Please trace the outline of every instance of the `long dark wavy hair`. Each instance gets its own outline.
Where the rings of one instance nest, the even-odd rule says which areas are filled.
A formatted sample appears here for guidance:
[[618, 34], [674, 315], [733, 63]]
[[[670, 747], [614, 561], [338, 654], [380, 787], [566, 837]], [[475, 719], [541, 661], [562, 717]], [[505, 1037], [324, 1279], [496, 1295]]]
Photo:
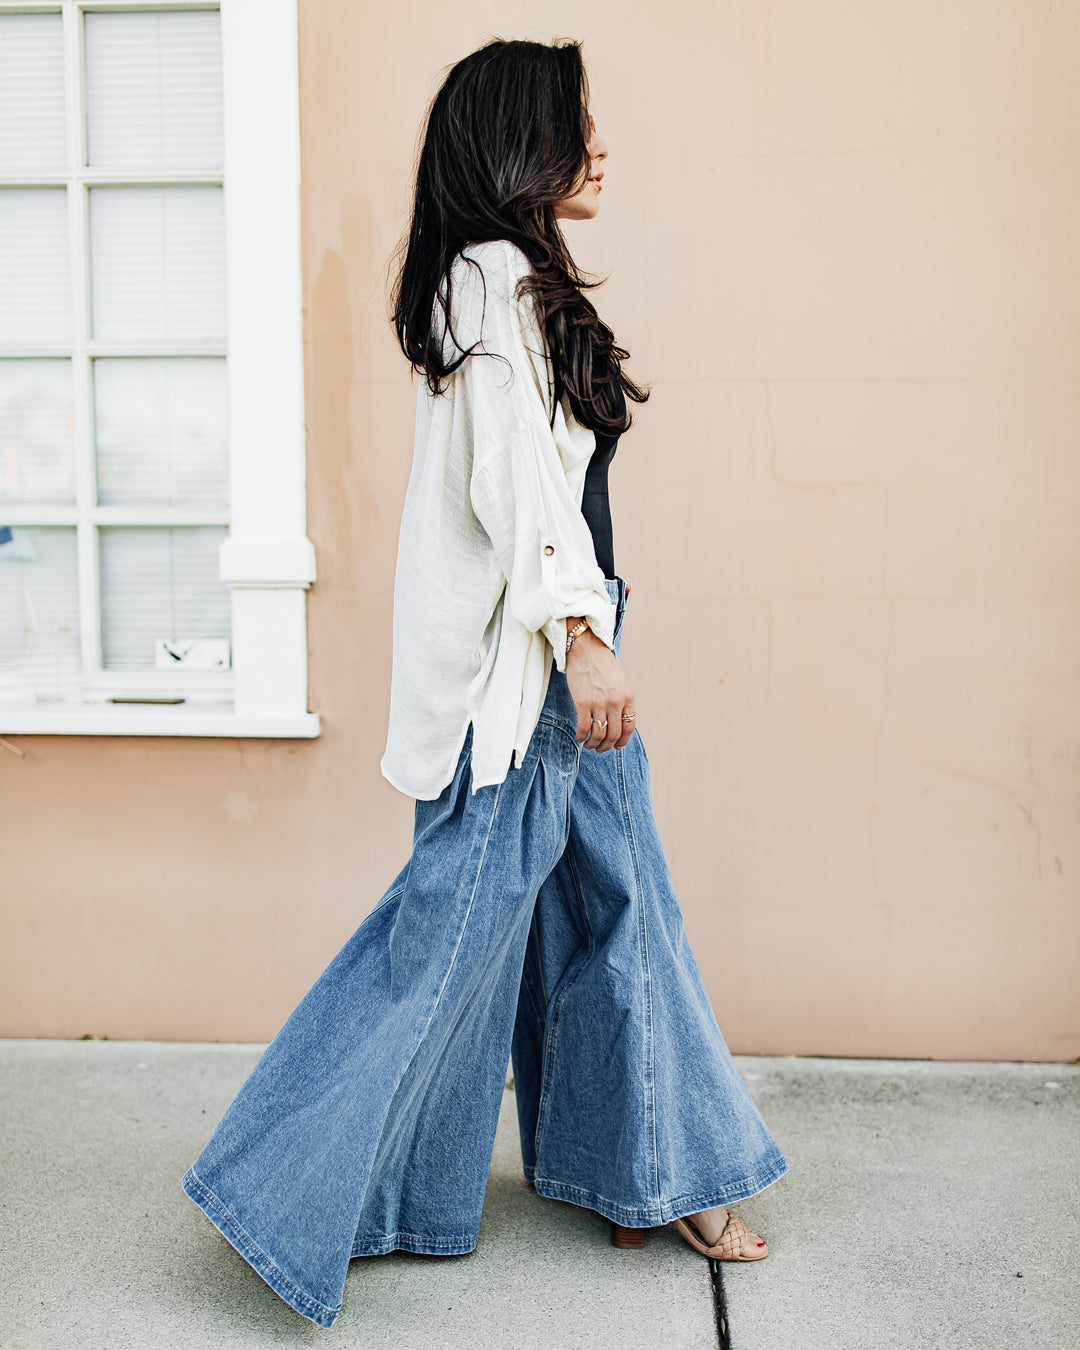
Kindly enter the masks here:
[[433, 394], [441, 394], [445, 381], [475, 349], [444, 353], [443, 338], [433, 321], [437, 301], [449, 325], [452, 262], [466, 244], [506, 238], [526, 254], [534, 270], [519, 283], [519, 295], [532, 297], [554, 370], [554, 404], [566, 393], [575, 418], [602, 436], [626, 431], [633, 422], [625, 399], [643, 403], [650, 395], [621, 369], [630, 352], [619, 346], [586, 294], [604, 280], [591, 280], [574, 264], [554, 213], [555, 204], [579, 191], [590, 174], [589, 89], [579, 42], [549, 44], [496, 38], [452, 66], [428, 111], [416, 172], [415, 196], [409, 230], [399, 249], [400, 266], [391, 291], [392, 321], [400, 346], [416, 372], [424, 374]]

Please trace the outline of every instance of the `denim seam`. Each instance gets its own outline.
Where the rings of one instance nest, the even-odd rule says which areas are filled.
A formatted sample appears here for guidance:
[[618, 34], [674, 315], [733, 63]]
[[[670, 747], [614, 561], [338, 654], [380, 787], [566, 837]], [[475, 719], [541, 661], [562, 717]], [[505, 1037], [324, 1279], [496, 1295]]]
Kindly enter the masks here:
[[403, 1071], [403, 1077], [419, 1048], [420, 1044], [429, 1029], [457, 961], [464, 935], [473, 907], [487, 855], [489, 843], [502, 793], [504, 784], [500, 783], [497, 787], [482, 847], [477, 861], [474, 880], [456, 942], [443, 980], [436, 995], [420, 1038]]
[[545, 1128], [550, 1098], [550, 1085], [551, 1065], [556, 1061], [555, 1044], [559, 1028], [562, 1001], [588, 963], [595, 947], [592, 928], [588, 921], [584, 905], [581, 884], [574, 865], [572, 846], [568, 843], [564, 853], [573, 882], [574, 890], [586, 915], [587, 950], [571, 971], [566, 973], [548, 1001], [541, 1058], [541, 1089], [539, 1097], [534, 1147], [538, 1166], [541, 1155], [541, 1143]]
[[582, 967], [591, 959], [595, 949], [595, 939], [594, 926], [590, 918], [586, 896], [585, 889], [582, 885], [574, 850], [571, 844], [566, 851], [568, 869], [573, 880], [574, 890], [583, 919], [584, 927], [587, 941], [587, 948], [584, 959], [581, 963]]
[[576, 727], [572, 732], [563, 718], [543, 713], [538, 720], [538, 725], [543, 724], [551, 727], [560, 732], [570, 740], [580, 752], [581, 745], [576, 738]]
[[[200, 1206], [226, 1239], [269, 1285], [297, 1311], [322, 1325], [326, 1318], [331, 1324], [341, 1311], [341, 1307], [331, 1308], [304, 1292], [251, 1236], [213, 1191], [202, 1182], [192, 1166], [184, 1179], [184, 1188], [192, 1199], [196, 1199], [195, 1190], [203, 1202]], [[214, 1220], [211, 1210], [218, 1214], [226, 1227]]]
[[[533, 1178], [537, 1193], [547, 1198], [562, 1199], [602, 1213], [609, 1211], [618, 1215], [616, 1222], [630, 1221], [629, 1226], [660, 1226], [681, 1217], [720, 1205], [734, 1204], [758, 1194], [786, 1174], [790, 1167], [782, 1156], [775, 1166], [722, 1188], [680, 1196], [635, 1208], [614, 1202], [597, 1192], [547, 1178], [536, 1172]], [[645, 1223], [645, 1219], [654, 1219], [656, 1223]]]
[[653, 1188], [659, 1205], [660, 1184], [658, 1146], [656, 1129], [655, 1076], [654, 1054], [655, 1054], [648, 936], [639, 857], [626, 781], [625, 760], [621, 755], [616, 764], [626, 833], [633, 864], [638, 915], [639, 939], [642, 945], [644, 993], [647, 1051], [646, 1071], [644, 1075], [647, 1099], [646, 1109], [652, 1141], [652, 1166]]
[[[531, 977], [526, 964], [522, 973], [522, 985], [529, 997], [538, 1021], [544, 1024], [545, 1040], [547, 1029], [547, 1019], [546, 1008], [550, 1004], [542, 967], [540, 969], [540, 983], [542, 987], [543, 999], [537, 998], [536, 983]], [[565, 723], [553, 716], [542, 714], [538, 723], [543, 723], [560, 731], [572, 741], [577, 753], [577, 768], [580, 769], [581, 745], [568, 730]], [[569, 840], [570, 816], [570, 798], [573, 788], [572, 784], [571, 789], [567, 794], [567, 840]], [[538, 1121], [543, 1102], [542, 1090], [538, 1102]], [[541, 1045], [541, 1063], [543, 1060], [543, 1045]], [[568, 852], [568, 844], [564, 849], [564, 853]], [[578, 775], [575, 771], [574, 783]], [[535, 909], [533, 921], [535, 924]]]
[[400, 1230], [394, 1233], [355, 1241], [351, 1253], [352, 1258], [387, 1254], [395, 1250], [404, 1250], [417, 1254], [440, 1255], [464, 1255], [474, 1250], [478, 1241], [478, 1234], [464, 1234], [444, 1239]]
[[537, 983], [529, 973], [527, 966], [524, 966], [522, 974], [522, 985], [526, 992], [538, 1021], [542, 1022], [545, 1020], [543, 1011], [544, 1003], [537, 993]]
[[[487, 828], [477, 860], [473, 885], [460, 926], [458, 935], [442, 982], [432, 1001], [422, 1030], [414, 1041], [412, 1052], [402, 1067], [392, 1092], [388, 1095], [385, 1112], [380, 1128], [380, 1138], [386, 1126], [386, 1122], [395, 1095], [424, 1041], [456, 964], [479, 884], [498, 807], [503, 791], [503, 783], [496, 786]], [[360, 1223], [366, 1196], [366, 1189], [356, 1214], [356, 1225]]]
[[391, 890], [373, 907], [368, 916], [376, 913], [393, 900], [400, 897], [404, 892], [407, 886], [407, 877], [405, 882], [401, 887]]

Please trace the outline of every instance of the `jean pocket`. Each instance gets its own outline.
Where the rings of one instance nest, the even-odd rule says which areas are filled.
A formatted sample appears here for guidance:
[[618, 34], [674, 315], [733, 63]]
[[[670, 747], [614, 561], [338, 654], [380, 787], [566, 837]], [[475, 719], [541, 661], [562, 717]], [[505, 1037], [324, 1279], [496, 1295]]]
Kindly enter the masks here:
[[535, 750], [538, 759], [549, 769], [566, 776], [576, 776], [579, 764], [581, 748], [572, 729], [560, 718], [541, 715], [529, 750]]
[[613, 638], [613, 646], [616, 656], [620, 656], [622, 631], [625, 615], [625, 602], [620, 602], [617, 609]]
[[[627, 605], [627, 596], [625, 582], [620, 578], [613, 578], [617, 588], [616, 595], [612, 597], [616, 604], [616, 614], [613, 637], [613, 646], [621, 636]], [[618, 651], [616, 646], [616, 655]]]

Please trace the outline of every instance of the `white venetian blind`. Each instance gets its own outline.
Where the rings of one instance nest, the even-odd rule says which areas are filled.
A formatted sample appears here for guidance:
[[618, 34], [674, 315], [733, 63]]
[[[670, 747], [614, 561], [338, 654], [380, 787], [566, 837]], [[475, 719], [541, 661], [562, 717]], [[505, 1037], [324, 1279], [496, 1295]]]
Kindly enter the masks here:
[[227, 505], [228, 495], [226, 371], [224, 360], [203, 358], [139, 359], [99, 359], [94, 363], [98, 498], [102, 504], [161, 502], [172, 506]]
[[[75, 0], [57, 0], [58, 13], [0, 13], [0, 698], [98, 701], [112, 693], [175, 696], [222, 688], [228, 666], [229, 592], [219, 579], [218, 550], [228, 525], [227, 411], [220, 17], [216, 9], [84, 11]], [[81, 49], [85, 61], [65, 64], [65, 53]]]
[[129, 341], [140, 339], [224, 339], [225, 327], [224, 229], [221, 188], [208, 187], [125, 188], [99, 187], [90, 191], [90, 265], [92, 284], [92, 330], [95, 338]]
[[0, 502], [52, 502], [75, 503], [75, 472], [73, 398], [70, 360], [0, 360]]
[[225, 527], [146, 528], [108, 527], [100, 531], [100, 566], [102, 582], [102, 640], [104, 665], [109, 669], [138, 671], [154, 665], [155, 646], [160, 638], [175, 644], [229, 637], [229, 597], [218, 579], [218, 549], [225, 536]]
[[75, 528], [56, 527], [37, 528], [0, 526], [0, 695], [17, 695], [29, 687], [39, 700], [53, 702], [69, 698], [77, 686], [80, 670], [79, 595]]
[[71, 339], [71, 302], [67, 194], [64, 188], [11, 188], [0, 191], [0, 343], [62, 343]]
[[217, 12], [184, 11], [167, 13], [93, 13], [86, 16], [87, 93], [89, 164], [99, 168], [203, 168], [220, 166], [222, 158], [222, 92], [220, 74], [220, 26]]
[[21, 170], [39, 173], [65, 168], [67, 155], [62, 17], [58, 14], [11, 14], [0, 17], [0, 173]]

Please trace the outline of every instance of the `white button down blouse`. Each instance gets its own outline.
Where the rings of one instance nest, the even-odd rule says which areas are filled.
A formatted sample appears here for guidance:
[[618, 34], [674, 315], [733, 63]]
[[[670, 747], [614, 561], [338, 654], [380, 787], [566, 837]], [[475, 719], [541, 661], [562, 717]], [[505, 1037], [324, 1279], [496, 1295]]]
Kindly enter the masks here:
[[552, 663], [564, 670], [567, 617], [582, 615], [600, 639], [612, 646], [615, 613], [580, 505], [595, 434], [576, 420], [564, 397], [550, 425], [552, 379], [543, 333], [529, 299], [515, 299], [515, 283], [532, 268], [525, 254], [507, 240], [468, 245], [452, 265], [452, 328], [460, 348], [482, 340], [483, 349], [467, 358], [435, 397], [420, 378], [412, 469], [401, 524], [395, 581], [390, 724], [381, 771], [393, 785], [412, 798], [435, 799], [452, 780], [469, 726], [473, 727], [471, 790], [499, 783], [522, 761], [545, 699]]

